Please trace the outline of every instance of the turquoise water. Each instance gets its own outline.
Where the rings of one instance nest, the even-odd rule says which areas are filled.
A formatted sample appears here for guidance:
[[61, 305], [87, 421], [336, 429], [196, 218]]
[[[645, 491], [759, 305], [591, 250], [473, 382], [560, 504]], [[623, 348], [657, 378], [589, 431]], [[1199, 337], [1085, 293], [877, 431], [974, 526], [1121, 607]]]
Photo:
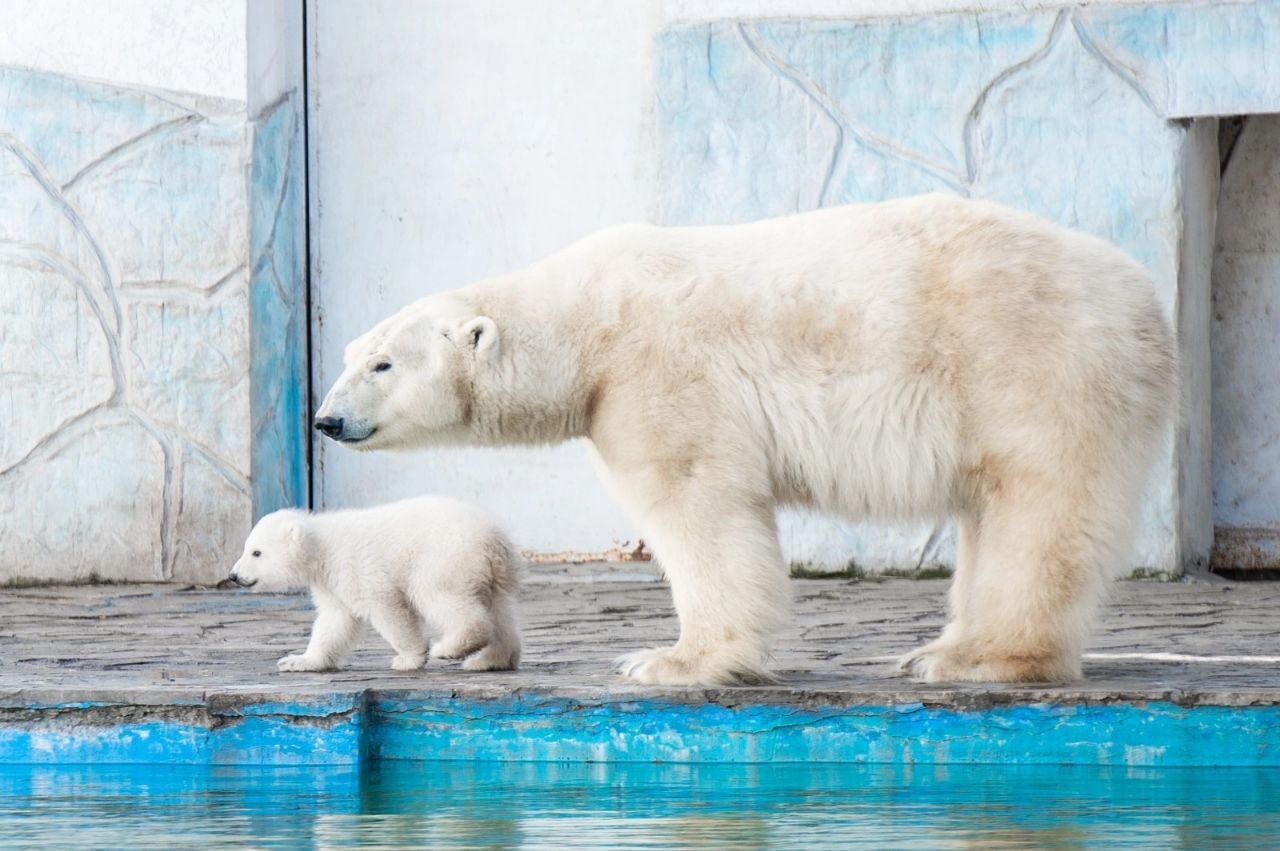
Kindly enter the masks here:
[[873, 848], [1164, 847], [1280, 847], [1280, 771], [1247, 769], [1136, 769], [967, 766], [736, 765], [540, 764], [383, 762], [358, 770], [323, 768], [225, 768], [133, 766], [0, 766], [0, 846], [26, 848], [409, 847], [628, 848], [665, 847]]

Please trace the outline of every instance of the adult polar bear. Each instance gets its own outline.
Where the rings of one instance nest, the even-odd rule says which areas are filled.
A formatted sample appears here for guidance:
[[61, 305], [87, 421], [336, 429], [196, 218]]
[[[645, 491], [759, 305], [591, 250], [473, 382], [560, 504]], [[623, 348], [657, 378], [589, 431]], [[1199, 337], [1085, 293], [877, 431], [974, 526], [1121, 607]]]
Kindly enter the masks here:
[[739, 226], [684, 228], [631, 225], [604, 230], [520, 271], [419, 300], [348, 345], [344, 370], [317, 413], [317, 429], [358, 449], [393, 449], [441, 445], [543, 444], [587, 436], [606, 484], [637, 521], [670, 581], [681, 629], [675, 646], [636, 652], [620, 660], [621, 670], [640, 682], [674, 685], [764, 681], [769, 638], [787, 614], [788, 576], [774, 527], [777, 504], [805, 505], [857, 519], [957, 518], [958, 542], [949, 621], [940, 638], [904, 657], [903, 666], [925, 681], [1036, 681], [1078, 678], [1083, 639], [1106, 582], [1123, 565], [1148, 469], [1164, 438], [1176, 380], [1172, 338], [1145, 271], [1109, 244], [999, 205], [936, 195], [830, 209]]

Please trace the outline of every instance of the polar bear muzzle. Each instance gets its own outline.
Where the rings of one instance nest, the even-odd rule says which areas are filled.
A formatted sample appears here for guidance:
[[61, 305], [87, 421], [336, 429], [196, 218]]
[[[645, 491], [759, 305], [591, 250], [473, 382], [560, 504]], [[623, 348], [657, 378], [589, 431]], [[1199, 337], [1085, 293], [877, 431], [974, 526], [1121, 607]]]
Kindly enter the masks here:
[[339, 442], [350, 443], [358, 443], [370, 437], [377, 431], [376, 427], [368, 428], [362, 433], [358, 433], [355, 429], [349, 428], [345, 419], [340, 417], [326, 416], [317, 416], [314, 422], [314, 427], [324, 435]]
[[323, 434], [328, 437], [335, 439], [341, 439], [344, 425], [344, 420], [341, 418], [326, 416], [324, 417], [317, 417], [314, 422], [314, 427]]

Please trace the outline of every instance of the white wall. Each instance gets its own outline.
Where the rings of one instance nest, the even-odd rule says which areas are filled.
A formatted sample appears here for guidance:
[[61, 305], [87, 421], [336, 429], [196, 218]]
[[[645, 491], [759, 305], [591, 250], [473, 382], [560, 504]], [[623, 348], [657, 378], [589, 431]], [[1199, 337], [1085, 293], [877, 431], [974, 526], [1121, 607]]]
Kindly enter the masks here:
[[[652, 119], [652, 42], [662, 18], [658, 1], [613, 3], [556, 0], [421, 4], [398, 2], [339, 3], [326, 0], [310, 6], [313, 294], [316, 393], [323, 393], [338, 374], [344, 344], [413, 298], [518, 267], [604, 225], [654, 218], [656, 180]], [[326, 441], [317, 444], [317, 502], [325, 507], [361, 505], [433, 490], [479, 501], [502, 515], [522, 545], [544, 551], [601, 549], [634, 533], [599, 485], [580, 444], [539, 451], [448, 451], [358, 454]]]
[[1213, 496], [1218, 560], [1274, 567], [1280, 551], [1280, 393], [1277, 389], [1277, 364], [1280, 358], [1280, 115], [1248, 117], [1222, 178], [1213, 273], [1212, 378]]
[[76, 0], [5, 0], [0, 6], [0, 63], [137, 86], [161, 88], [243, 101], [245, 97], [246, 53], [245, 36], [246, 0]]
[[1028, 10], [1095, 5], [1138, 5], [1152, 0], [789, 0], [782, 2], [775, 0], [664, 0], [664, 16], [667, 21], [704, 21], [729, 18], [836, 18], [853, 19], [981, 11]]

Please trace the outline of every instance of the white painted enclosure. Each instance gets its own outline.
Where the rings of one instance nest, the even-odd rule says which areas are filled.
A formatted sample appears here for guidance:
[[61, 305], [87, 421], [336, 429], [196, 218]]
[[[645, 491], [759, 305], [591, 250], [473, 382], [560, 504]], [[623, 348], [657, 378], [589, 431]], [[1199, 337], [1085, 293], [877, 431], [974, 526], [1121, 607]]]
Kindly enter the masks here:
[[[316, 394], [322, 394], [340, 371], [342, 349], [349, 340], [412, 299], [520, 266], [604, 225], [652, 218], [655, 197], [651, 53], [661, 16], [661, 3], [522, 2], [412, 3], [386, 0], [356, 3], [312, 2], [308, 8], [312, 212], [313, 372]], [[521, 546], [546, 551], [603, 549], [634, 534], [596, 480], [583, 444], [544, 450], [479, 450], [360, 454], [321, 440], [314, 449], [316, 506], [365, 505], [427, 491], [478, 501], [506, 519]]]

